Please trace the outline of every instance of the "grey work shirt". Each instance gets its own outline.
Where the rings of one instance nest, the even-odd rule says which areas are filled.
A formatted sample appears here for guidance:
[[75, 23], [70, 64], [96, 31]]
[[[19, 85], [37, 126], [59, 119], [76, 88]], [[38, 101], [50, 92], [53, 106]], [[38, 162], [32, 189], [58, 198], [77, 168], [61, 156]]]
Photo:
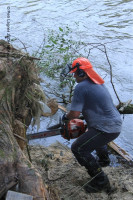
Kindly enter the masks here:
[[74, 111], [78, 111], [82, 112], [88, 127], [92, 127], [105, 132], [110, 133], [120, 132], [121, 130], [122, 122], [120, 114], [117, 110], [113, 103], [112, 99], [107, 89], [104, 84], [101, 85], [93, 83], [90, 79], [86, 79], [76, 85], [71, 105], [71, 110]]

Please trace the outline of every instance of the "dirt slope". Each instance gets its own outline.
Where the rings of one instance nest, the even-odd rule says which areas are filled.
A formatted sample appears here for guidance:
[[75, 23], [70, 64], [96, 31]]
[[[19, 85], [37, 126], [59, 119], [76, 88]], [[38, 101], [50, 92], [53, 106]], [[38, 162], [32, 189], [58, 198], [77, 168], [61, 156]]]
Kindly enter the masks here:
[[[111, 166], [103, 168], [110, 180], [111, 184], [116, 190], [112, 194], [107, 194], [104, 192], [99, 193], [87, 194], [84, 190], [82, 186], [90, 180], [90, 178], [85, 169], [85, 168], [80, 166], [77, 162], [72, 154], [70, 149], [63, 145], [57, 142], [57, 143], [52, 145], [48, 147], [36, 146], [31, 146], [30, 149], [31, 158], [33, 163], [39, 171], [43, 178], [51, 195], [55, 197], [55, 200], [113, 200], [133, 200], [133, 165], [122, 161], [118, 156], [114, 155], [110, 155], [112, 162]], [[119, 159], [119, 164], [115, 162]]]

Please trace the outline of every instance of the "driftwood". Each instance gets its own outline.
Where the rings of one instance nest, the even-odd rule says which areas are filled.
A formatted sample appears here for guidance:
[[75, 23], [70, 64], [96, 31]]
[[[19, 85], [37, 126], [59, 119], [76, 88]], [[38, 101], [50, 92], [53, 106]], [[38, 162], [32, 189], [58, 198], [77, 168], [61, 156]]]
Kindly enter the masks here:
[[[22, 150], [25, 148], [26, 142], [25, 140], [26, 130], [30, 123], [32, 118], [37, 116], [39, 118], [43, 111], [42, 108], [42, 104], [45, 104], [46, 100], [44, 94], [40, 93], [35, 90], [35, 85], [39, 85], [38, 73], [37, 72], [36, 67], [32, 59], [27, 59], [29, 58], [24, 56], [20, 57], [2, 56], [0, 59], [0, 198], [11, 188], [17, 184], [16, 191], [23, 193], [33, 196], [33, 200], [45, 200], [51, 199], [48, 193], [40, 175], [28, 159], [24, 154]], [[6, 54], [10, 49], [10, 54], [22, 54], [10, 45], [4, 41], [0, 41], [0, 52], [4, 52]], [[42, 103], [40, 106], [40, 101]]]
[[126, 160], [130, 162], [130, 161], [133, 162], [133, 157], [127, 153], [127, 152], [114, 142], [113, 141], [109, 143], [108, 144], [110, 148], [111, 148]]
[[[131, 103], [131, 100], [130, 100], [126, 102], [116, 106], [116, 107], [120, 113], [121, 114], [133, 114], [133, 104], [129, 104]], [[63, 106], [58, 104], [58, 108], [64, 111], [65, 112], [67, 112], [67, 109]]]
[[131, 101], [133, 100], [130, 100], [124, 103], [120, 103], [117, 107], [117, 108], [121, 115], [122, 114], [133, 114], [133, 104], [131, 104]]

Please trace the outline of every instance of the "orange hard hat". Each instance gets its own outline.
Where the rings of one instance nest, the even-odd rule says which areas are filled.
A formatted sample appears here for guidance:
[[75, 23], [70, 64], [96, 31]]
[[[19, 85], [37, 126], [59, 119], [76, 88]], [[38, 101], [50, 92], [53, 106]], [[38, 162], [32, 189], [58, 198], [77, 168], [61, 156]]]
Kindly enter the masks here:
[[78, 57], [80, 58], [75, 59], [72, 64], [72, 68], [70, 72], [71, 73], [75, 73], [77, 71], [78, 67], [76, 67], [78, 63], [79, 69], [82, 69], [94, 83], [99, 84], [103, 84], [104, 82], [104, 81], [94, 70], [90, 62], [87, 58], [82, 57]]

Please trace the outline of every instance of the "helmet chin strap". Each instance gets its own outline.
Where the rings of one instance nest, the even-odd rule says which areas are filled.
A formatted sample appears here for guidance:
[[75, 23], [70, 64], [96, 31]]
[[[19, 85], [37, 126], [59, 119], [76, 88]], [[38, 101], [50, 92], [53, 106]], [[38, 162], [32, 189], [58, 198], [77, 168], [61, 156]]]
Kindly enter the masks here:
[[79, 63], [75, 63], [77, 64], [73, 67], [72, 67], [70, 71], [76, 69], [74, 68], [80, 69], [79, 66], [80, 68], [80, 64]]
[[79, 69], [80, 64], [79, 63], [75, 63], [77, 64], [73, 67], [72, 68], [72, 64], [66, 64], [66, 65], [63, 69], [60, 74], [60, 81], [62, 82], [64, 79], [68, 74], [68, 73], [76, 68]]

